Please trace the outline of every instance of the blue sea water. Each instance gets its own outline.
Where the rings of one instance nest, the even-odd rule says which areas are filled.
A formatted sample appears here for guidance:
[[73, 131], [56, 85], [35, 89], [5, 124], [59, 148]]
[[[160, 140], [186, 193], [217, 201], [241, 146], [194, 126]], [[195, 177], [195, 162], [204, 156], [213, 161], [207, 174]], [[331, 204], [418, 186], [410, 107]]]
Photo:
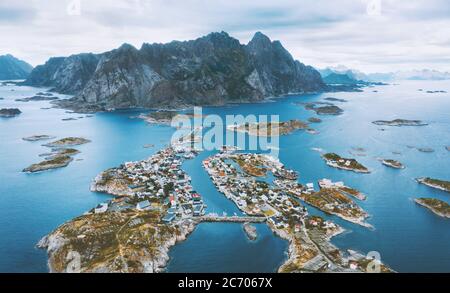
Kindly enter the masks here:
[[[441, 218], [414, 203], [411, 199], [415, 197], [434, 197], [450, 202], [450, 194], [419, 185], [413, 179], [417, 177], [426, 176], [450, 180], [450, 153], [444, 147], [450, 145], [450, 93], [428, 94], [427, 90], [450, 90], [449, 81], [403, 81], [396, 85], [367, 88], [361, 93], [329, 93], [314, 95], [292, 96], [265, 103], [203, 108], [204, 114], [217, 114], [223, 116], [231, 114], [278, 114], [281, 120], [294, 119], [304, 120], [315, 115], [294, 102], [321, 101], [326, 97], [346, 98], [347, 103], [334, 102], [346, 111], [342, 116], [321, 117], [324, 123], [312, 125], [320, 132], [317, 136], [300, 131], [280, 138], [280, 159], [286, 166], [299, 172], [301, 183], [314, 182], [324, 177], [343, 182], [364, 192], [368, 198], [360, 205], [371, 214], [370, 223], [375, 227], [373, 231], [341, 220], [335, 217], [327, 217], [343, 226], [348, 232], [332, 240], [340, 249], [351, 249], [363, 252], [378, 251], [383, 261], [399, 272], [450, 272], [450, 220]], [[0, 272], [47, 272], [45, 252], [34, 248], [39, 239], [63, 223], [81, 214], [101, 202], [108, 200], [110, 196], [89, 192], [90, 181], [102, 170], [116, 166], [126, 161], [141, 160], [167, 145], [174, 130], [166, 126], [148, 125], [144, 121], [132, 118], [142, 112], [138, 110], [99, 113], [91, 117], [69, 113], [60, 109], [42, 110], [49, 102], [14, 102], [15, 98], [28, 97], [44, 89], [28, 87], [7, 86], [0, 88], [0, 108], [19, 107], [23, 113], [15, 118], [0, 120]], [[200, 224], [186, 241], [175, 246], [170, 252], [169, 272], [274, 272], [286, 257], [287, 243], [273, 235], [265, 225], [257, 225], [259, 239], [249, 242], [239, 224]], [[22, 174], [21, 169], [40, 160], [39, 155], [48, 151], [42, 142], [26, 142], [21, 138], [36, 134], [48, 134], [59, 137], [80, 136], [90, 139], [91, 143], [78, 147], [81, 152], [68, 167], [37, 174]], [[240, 214], [236, 206], [216, 190], [200, 162], [214, 152], [203, 152], [197, 158], [185, 162], [183, 167], [192, 178], [195, 189], [202, 194], [210, 212]], [[357, 156], [358, 160], [371, 169], [372, 174], [357, 174], [328, 167], [313, 148], [319, 148], [351, 157], [354, 148], [364, 148], [366, 156]], [[375, 120], [396, 118], [419, 119], [430, 123], [425, 127], [384, 127], [371, 124]], [[378, 157], [398, 159], [407, 166], [405, 170], [394, 170], [381, 165]], [[431, 147], [435, 153], [423, 153], [412, 147]], [[73, 121], [64, 121], [60, 119], [81, 116], [85, 118]], [[154, 148], [144, 148], [144, 144], [155, 144]], [[311, 208], [312, 213], [323, 214]]]

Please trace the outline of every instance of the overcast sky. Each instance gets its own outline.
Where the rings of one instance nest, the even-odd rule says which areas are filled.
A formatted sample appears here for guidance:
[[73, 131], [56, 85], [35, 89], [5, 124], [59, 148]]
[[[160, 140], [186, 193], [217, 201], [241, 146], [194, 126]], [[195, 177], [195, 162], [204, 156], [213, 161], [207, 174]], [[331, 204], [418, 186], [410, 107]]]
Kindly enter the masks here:
[[213, 31], [225, 31], [246, 44], [256, 31], [261, 31], [274, 40], [280, 40], [296, 59], [319, 68], [341, 64], [367, 72], [404, 70], [428, 68], [450, 72], [450, 4], [448, 0], [259, 0], [48, 0], [0, 0], [0, 55], [10, 53], [35, 65], [43, 63], [51, 56], [63, 56], [84, 52], [102, 52], [111, 50], [126, 42], [139, 48], [143, 42], [168, 42], [172, 40], [186, 40], [199, 37]]

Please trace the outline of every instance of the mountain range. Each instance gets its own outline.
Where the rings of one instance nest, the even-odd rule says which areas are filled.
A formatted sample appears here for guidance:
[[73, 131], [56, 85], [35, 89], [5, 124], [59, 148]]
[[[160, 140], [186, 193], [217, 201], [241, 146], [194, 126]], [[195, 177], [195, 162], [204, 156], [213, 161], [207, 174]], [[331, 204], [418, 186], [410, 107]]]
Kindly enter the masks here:
[[328, 67], [324, 69], [320, 69], [319, 71], [322, 77], [325, 81], [330, 74], [339, 75], [347, 75], [351, 79], [358, 81], [373, 82], [386, 82], [398, 80], [446, 80], [450, 79], [450, 72], [443, 72], [435, 70], [428, 69], [416, 70], [407, 70], [383, 73], [364, 73], [360, 71], [348, 68], [342, 65], [334, 67]]
[[15, 80], [26, 79], [34, 67], [24, 61], [20, 60], [9, 54], [0, 56], [0, 80]]
[[110, 109], [141, 107], [150, 108], [178, 108], [195, 105], [220, 105], [236, 102], [258, 101], [271, 96], [278, 96], [286, 94], [323, 91], [327, 88], [318, 71], [295, 60], [279, 41], [272, 41], [264, 34], [257, 32], [248, 44], [242, 44], [225, 32], [209, 34], [194, 40], [181, 42], [175, 41], [165, 44], [144, 44], [138, 49], [126, 43], [119, 48], [102, 54], [87, 53], [63, 57], [50, 58], [45, 64], [36, 67], [25, 82], [26, 85], [51, 87], [54, 91], [74, 95], [73, 99], [61, 101], [60, 106], [81, 111], [96, 111]]

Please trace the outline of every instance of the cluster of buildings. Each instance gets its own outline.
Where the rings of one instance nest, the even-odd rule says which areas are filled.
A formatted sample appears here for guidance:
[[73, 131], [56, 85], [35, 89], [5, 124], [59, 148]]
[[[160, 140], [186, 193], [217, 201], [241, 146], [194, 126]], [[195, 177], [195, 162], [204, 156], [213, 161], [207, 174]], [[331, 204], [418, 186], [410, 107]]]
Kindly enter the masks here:
[[167, 223], [172, 222], [178, 218], [188, 218], [203, 215], [206, 207], [201, 196], [193, 188], [191, 184], [191, 178], [182, 170], [181, 166], [184, 160], [194, 158], [198, 154], [189, 148], [185, 148], [178, 144], [176, 147], [169, 147], [160, 151], [148, 159], [137, 162], [129, 162], [125, 163], [118, 168], [109, 171], [108, 175], [113, 177], [107, 179], [114, 184], [114, 180], [125, 181], [129, 183], [128, 188], [129, 192], [124, 196], [98, 206], [94, 211], [96, 213], [103, 213], [112, 209], [116, 210], [133, 208], [140, 211], [155, 210], [160, 210], [166, 212], [162, 220]]
[[[284, 177], [297, 178], [298, 174], [291, 173], [284, 169], [283, 165], [273, 158], [268, 156], [263, 155], [223, 152], [205, 160], [203, 164], [217, 189], [234, 202], [243, 211], [249, 215], [262, 215], [267, 217], [269, 222], [274, 226], [281, 229], [290, 227], [293, 225], [302, 225], [304, 218], [308, 215], [306, 209], [288, 195], [282, 186], [289, 185], [298, 185], [295, 179], [288, 179]], [[248, 175], [232, 162], [237, 160], [250, 162], [255, 161], [263, 164], [265, 168], [271, 169], [273, 173], [284, 174], [274, 181], [280, 184], [276, 187], [272, 186], [266, 182], [257, 180], [252, 176]]]

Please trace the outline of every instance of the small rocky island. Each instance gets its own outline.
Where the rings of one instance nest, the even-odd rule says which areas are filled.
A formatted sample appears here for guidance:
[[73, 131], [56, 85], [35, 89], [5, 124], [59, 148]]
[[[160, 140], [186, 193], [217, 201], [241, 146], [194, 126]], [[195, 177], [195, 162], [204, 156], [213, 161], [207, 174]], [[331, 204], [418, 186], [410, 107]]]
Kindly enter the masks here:
[[55, 138], [54, 136], [46, 135], [33, 135], [33, 136], [21, 138], [25, 141], [34, 142], [38, 141], [54, 139]]
[[84, 138], [76, 137], [67, 137], [44, 145], [44, 146], [57, 148], [60, 147], [64, 147], [75, 146], [85, 144], [91, 142], [90, 140]]
[[331, 97], [327, 97], [326, 99], [325, 97], [325, 100], [335, 102], [340, 102], [345, 103], [343, 102], [348, 102], [347, 100], [338, 98]]
[[[45, 157], [43, 161], [31, 165], [23, 170], [23, 172], [34, 173], [54, 169], [65, 167], [69, 165], [73, 160], [73, 156], [79, 154], [81, 151], [68, 147], [84, 144], [90, 142], [89, 140], [82, 138], [72, 137], [68, 137], [43, 145], [44, 146], [52, 148], [51, 152], [40, 155]], [[45, 139], [49, 139], [50, 137], [46, 135], [40, 135], [36, 136], [33, 136], [22, 139], [33, 142]]]
[[450, 218], [450, 205], [447, 203], [443, 201], [437, 199], [431, 198], [419, 198], [414, 200], [416, 203], [427, 208], [437, 215], [446, 218]]
[[423, 177], [425, 178], [417, 178], [416, 180], [418, 183], [423, 184], [432, 188], [438, 189], [443, 191], [450, 192], [450, 182], [448, 181], [436, 179], [434, 179], [427, 177]]
[[22, 113], [19, 109], [15, 108], [3, 108], [1, 109], [0, 110], [0, 117], [3, 118], [11, 118], [20, 115]]
[[450, 146], [446, 146], [446, 150], [449, 151], [450, 151]]
[[257, 233], [256, 227], [252, 225], [249, 223], [244, 223], [243, 225], [243, 229], [249, 240], [253, 241], [257, 239], [258, 236]]
[[17, 102], [28, 102], [45, 101], [51, 101], [58, 100], [58, 98], [50, 95], [45, 94], [47, 95], [37, 95], [30, 97], [25, 98], [21, 98], [14, 100]]
[[345, 111], [339, 107], [331, 103], [327, 102], [314, 102], [310, 103], [299, 103], [303, 105], [304, 105], [305, 109], [315, 111], [317, 115], [340, 115]]
[[390, 159], [384, 159], [380, 161], [383, 163], [382, 164], [389, 167], [397, 169], [404, 169], [405, 167], [402, 163], [396, 160]]
[[400, 119], [396, 119], [394, 120], [389, 121], [387, 120], [379, 120], [372, 122], [372, 123], [376, 125], [391, 126], [424, 126], [428, 125], [427, 123], [423, 122], [420, 120], [414, 120]]
[[319, 118], [315, 117], [312, 117], [308, 119], [308, 122], [313, 123], [320, 123], [323, 121]]
[[147, 122], [153, 124], [164, 124], [169, 125], [171, 124], [173, 119], [179, 115], [181, 115], [176, 111], [154, 111], [156, 112], [151, 112], [147, 114], [142, 114], [138, 117], [142, 119], [143, 119]]
[[351, 158], [343, 158], [338, 155], [334, 153], [327, 153], [322, 156], [328, 165], [332, 167], [359, 173], [370, 173], [370, 171], [356, 160]]
[[23, 172], [35, 173], [36, 172], [46, 171], [47, 170], [60, 168], [68, 166], [69, 163], [73, 161], [73, 158], [69, 156], [65, 155], [57, 155], [55, 156], [49, 157], [44, 160], [44, 161], [34, 164], [31, 165], [23, 170]]
[[431, 148], [425, 147], [421, 147], [416, 149], [419, 151], [425, 153], [431, 153], [435, 152], [435, 150]]
[[248, 123], [240, 125], [232, 125], [227, 127], [228, 130], [237, 132], [246, 133], [253, 136], [260, 136], [265, 137], [276, 136], [280, 136], [289, 134], [297, 130], [305, 130], [309, 129], [308, 124], [299, 120], [290, 120], [285, 122], [268, 122], [252, 123]]

